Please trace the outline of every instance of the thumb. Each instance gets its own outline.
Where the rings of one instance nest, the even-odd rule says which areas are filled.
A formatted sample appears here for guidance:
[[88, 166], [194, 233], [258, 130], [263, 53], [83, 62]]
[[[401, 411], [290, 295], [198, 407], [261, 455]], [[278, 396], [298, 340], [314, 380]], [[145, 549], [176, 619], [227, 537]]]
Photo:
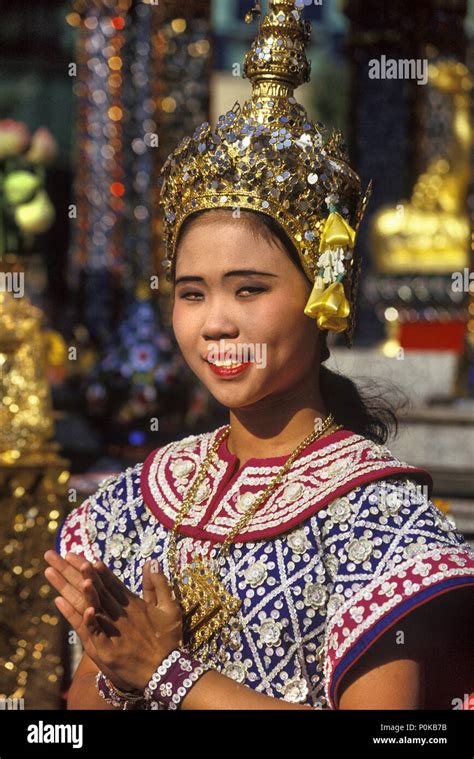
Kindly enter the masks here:
[[163, 605], [171, 603], [174, 604], [176, 599], [174, 591], [166, 576], [163, 572], [159, 563], [156, 559], [150, 562], [150, 581], [156, 595], [157, 600], [157, 604]]
[[152, 562], [150, 561], [146, 561], [143, 568], [143, 573], [142, 592], [144, 601], [149, 604], [157, 605], [158, 601], [155, 589], [155, 587], [151, 578], [151, 570]]

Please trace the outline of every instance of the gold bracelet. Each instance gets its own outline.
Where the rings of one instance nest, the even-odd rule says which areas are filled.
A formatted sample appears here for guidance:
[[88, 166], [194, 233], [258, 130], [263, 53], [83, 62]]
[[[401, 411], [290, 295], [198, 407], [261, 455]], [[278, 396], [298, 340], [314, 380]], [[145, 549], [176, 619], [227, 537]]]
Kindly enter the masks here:
[[101, 671], [98, 671], [96, 678], [96, 685], [100, 694], [106, 701], [114, 706], [126, 709], [128, 704], [135, 704], [143, 699], [143, 694], [138, 691], [134, 691], [126, 692], [116, 688], [109, 678]]
[[106, 676], [104, 676], [107, 684], [109, 688], [119, 695], [120, 697], [131, 700], [137, 700], [143, 697], [143, 692], [136, 689], [134, 689], [131, 691], [123, 691], [113, 684], [111, 680]]

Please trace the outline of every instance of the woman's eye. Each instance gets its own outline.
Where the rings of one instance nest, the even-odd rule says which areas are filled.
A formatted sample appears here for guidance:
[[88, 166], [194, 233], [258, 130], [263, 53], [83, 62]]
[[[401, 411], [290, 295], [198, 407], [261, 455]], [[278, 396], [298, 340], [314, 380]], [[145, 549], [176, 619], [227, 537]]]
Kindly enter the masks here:
[[251, 292], [251, 294], [255, 293], [256, 292], [263, 292], [265, 288], [263, 288], [248, 286], [249, 287], [244, 287], [240, 288], [237, 292], [239, 293], [243, 291]]
[[[198, 296], [202, 295], [201, 293], [197, 292], [186, 292], [179, 296], [182, 299], [188, 299], [190, 295], [191, 296], [197, 295]], [[189, 298], [192, 300], [194, 300], [194, 298]]]

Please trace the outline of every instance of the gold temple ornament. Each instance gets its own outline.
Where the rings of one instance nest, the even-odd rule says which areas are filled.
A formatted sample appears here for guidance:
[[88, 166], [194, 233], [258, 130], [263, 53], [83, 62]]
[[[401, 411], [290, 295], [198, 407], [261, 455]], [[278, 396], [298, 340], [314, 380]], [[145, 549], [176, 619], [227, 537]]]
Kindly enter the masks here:
[[[45, 360], [45, 334], [42, 323], [43, 313], [29, 301], [27, 295], [19, 298], [4, 289], [0, 294], [0, 395], [3, 401], [0, 405], [0, 532], [2, 539], [0, 558], [0, 572], [2, 579], [0, 606], [0, 701], [16, 700], [27, 708], [61, 708], [61, 683], [64, 671], [59, 652], [63, 643], [64, 630], [58, 613], [51, 613], [51, 587], [44, 582], [41, 557], [49, 547], [65, 511], [69, 462], [61, 457], [58, 444], [53, 440], [54, 428], [53, 410]], [[11, 254], [0, 261], [0, 274], [22, 270], [22, 264]], [[10, 620], [15, 620], [14, 630]]]

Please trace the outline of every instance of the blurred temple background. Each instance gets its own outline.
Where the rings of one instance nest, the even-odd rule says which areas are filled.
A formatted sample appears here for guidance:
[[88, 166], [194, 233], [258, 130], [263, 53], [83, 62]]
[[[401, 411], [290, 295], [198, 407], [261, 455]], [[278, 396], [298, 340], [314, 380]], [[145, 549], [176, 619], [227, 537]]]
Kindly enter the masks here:
[[[106, 477], [144, 459], [154, 447], [225, 423], [227, 416], [192, 375], [180, 356], [170, 325], [170, 294], [164, 279], [157, 181], [160, 166], [180, 139], [250, 96], [250, 83], [241, 77], [243, 57], [255, 36], [257, 25], [243, 22], [255, 0], [137, 1], [132, 0], [19, 0], [14, 4], [1, 2], [0, 63], [0, 697], [24, 708], [62, 708], [66, 686], [81, 650], [61, 622], [44, 576], [43, 551], [52, 546], [60, 520]], [[339, 336], [331, 334], [329, 366], [364, 384], [375, 379], [385, 394], [408, 399], [399, 413], [401, 433], [387, 444], [399, 458], [432, 471], [435, 501], [474, 544], [474, 320], [472, 130], [474, 3], [466, 0], [393, 0], [389, 4], [371, 0], [301, 0], [298, 4], [314, 27], [308, 53], [312, 63], [312, 79], [296, 93], [314, 119], [344, 131], [353, 165], [365, 186], [372, 178], [373, 192], [358, 239], [363, 259], [354, 347], [349, 351]]]

